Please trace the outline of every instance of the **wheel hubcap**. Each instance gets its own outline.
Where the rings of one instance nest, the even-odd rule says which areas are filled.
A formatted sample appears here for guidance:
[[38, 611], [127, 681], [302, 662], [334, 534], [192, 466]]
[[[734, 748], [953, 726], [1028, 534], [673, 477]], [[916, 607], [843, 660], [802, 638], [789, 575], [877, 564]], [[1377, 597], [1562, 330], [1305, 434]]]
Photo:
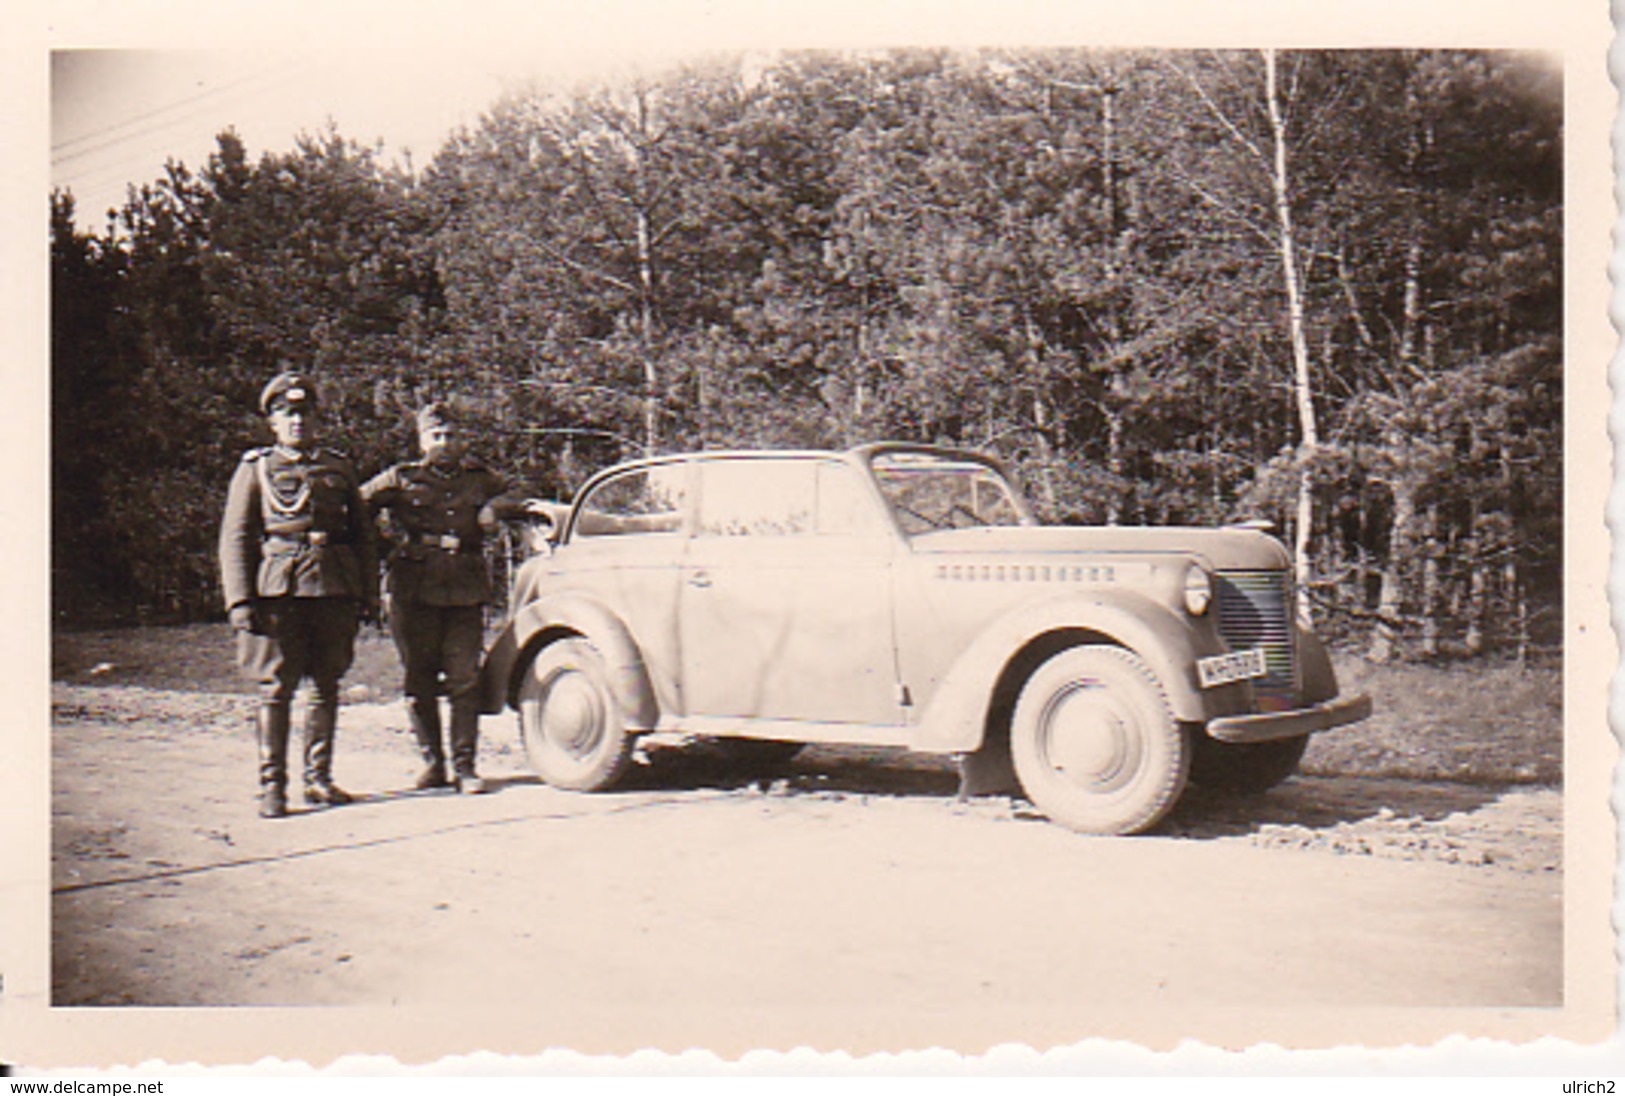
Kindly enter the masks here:
[[540, 728], [546, 740], [573, 755], [580, 756], [589, 753], [602, 737], [604, 724], [602, 707], [597, 693], [590, 682], [579, 673], [565, 672], [555, 680], [548, 692], [540, 713]]
[[1050, 768], [1070, 783], [1099, 793], [1114, 790], [1130, 782], [1142, 761], [1142, 742], [1131, 716], [1112, 700], [1110, 691], [1093, 682], [1079, 682], [1055, 697], [1044, 714], [1044, 746]]

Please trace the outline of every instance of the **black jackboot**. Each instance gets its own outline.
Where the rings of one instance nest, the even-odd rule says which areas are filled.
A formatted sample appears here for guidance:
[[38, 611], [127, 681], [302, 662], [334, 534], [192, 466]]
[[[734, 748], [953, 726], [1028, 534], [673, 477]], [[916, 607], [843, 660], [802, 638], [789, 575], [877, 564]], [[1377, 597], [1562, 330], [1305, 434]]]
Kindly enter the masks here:
[[451, 704], [451, 716], [450, 739], [457, 790], [464, 794], [479, 794], [487, 790], [486, 784], [476, 773], [476, 766], [479, 712], [477, 696], [453, 697]]
[[344, 805], [354, 801], [351, 795], [333, 783], [331, 773], [337, 721], [337, 700], [318, 700], [312, 699], [306, 714], [304, 797], [308, 804]]
[[290, 713], [287, 704], [264, 703], [259, 707], [256, 718], [259, 768], [260, 816], [266, 818], [280, 818], [286, 815], [287, 752], [289, 739]]
[[414, 784], [419, 791], [449, 786], [443, 742], [438, 697], [409, 697], [408, 708], [410, 725], [425, 766]]

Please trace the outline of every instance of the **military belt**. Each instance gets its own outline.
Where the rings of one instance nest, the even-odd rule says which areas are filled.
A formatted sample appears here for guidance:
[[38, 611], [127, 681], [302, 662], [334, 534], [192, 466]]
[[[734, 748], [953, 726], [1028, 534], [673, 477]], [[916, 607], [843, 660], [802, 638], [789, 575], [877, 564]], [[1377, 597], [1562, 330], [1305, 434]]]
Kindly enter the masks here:
[[475, 545], [454, 534], [441, 534], [419, 533], [409, 535], [408, 540], [411, 544], [431, 547], [450, 553], [454, 553], [465, 550], [474, 551]]
[[320, 530], [308, 530], [303, 532], [277, 533], [268, 534], [266, 539], [269, 544], [291, 547], [312, 546], [320, 546], [347, 542], [335, 540], [330, 533]]

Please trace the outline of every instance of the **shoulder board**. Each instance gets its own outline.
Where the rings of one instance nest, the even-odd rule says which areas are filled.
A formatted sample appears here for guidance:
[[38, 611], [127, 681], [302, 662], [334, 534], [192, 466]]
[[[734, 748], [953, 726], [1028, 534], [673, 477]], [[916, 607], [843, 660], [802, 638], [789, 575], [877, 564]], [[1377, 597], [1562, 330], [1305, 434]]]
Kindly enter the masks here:
[[270, 447], [257, 447], [244, 452], [241, 459], [245, 463], [251, 463], [261, 459], [270, 452]]

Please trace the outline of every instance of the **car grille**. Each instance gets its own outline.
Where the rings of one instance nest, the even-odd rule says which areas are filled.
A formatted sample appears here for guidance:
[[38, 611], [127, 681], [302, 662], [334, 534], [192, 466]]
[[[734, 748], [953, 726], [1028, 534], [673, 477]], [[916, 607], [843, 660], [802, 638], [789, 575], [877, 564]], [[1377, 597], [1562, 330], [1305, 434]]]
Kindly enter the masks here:
[[1253, 681], [1261, 710], [1282, 710], [1295, 706], [1297, 693], [1296, 655], [1292, 622], [1291, 576], [1285, 571], [1225, 571], [1216, 575], [1215, 588], [1219, 632], [1232, 649], [1262, 648], [1267, 669], [1266, 676]]

